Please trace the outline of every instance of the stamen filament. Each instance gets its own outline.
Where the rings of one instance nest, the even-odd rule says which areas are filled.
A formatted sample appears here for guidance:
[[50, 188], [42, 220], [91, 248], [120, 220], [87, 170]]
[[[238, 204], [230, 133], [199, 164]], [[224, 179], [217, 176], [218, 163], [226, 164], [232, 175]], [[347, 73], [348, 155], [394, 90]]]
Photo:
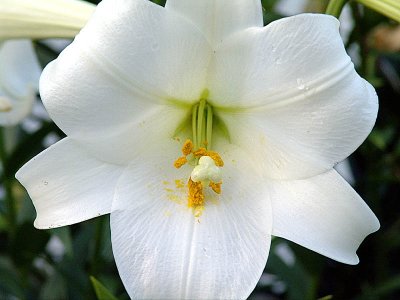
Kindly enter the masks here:
[[211, 149], [212, 145], [211, 146], [212, 136], [213, 116], [212, 108], [211, 106], [207, 104], [207, 122], [206, 120], [207, 125], [206, 132], [207, 132], [206, 137], [207, 145], [206, 145], [208, 149]]
[[206, 102], [206, 100], [205, 99], [201, 99], [199, 105], [197, 119], [197, 147], [200, 147], [202, 142], [204, 141], [202, 139], [203, 135], [203, 124], [205, 120], [204, 119], [204, 113]]
[[193, 107], [192, 114], [192, 125], [193, 143], [196, 150], [199, 147], [197, 139], [197, 120], [198, 114], [199, 104], [197, 104]]
[[203, 114], [202, 127], [201, 138], [201, 142], [200, 144], [207, 148], [206, 131], [206, 114]]

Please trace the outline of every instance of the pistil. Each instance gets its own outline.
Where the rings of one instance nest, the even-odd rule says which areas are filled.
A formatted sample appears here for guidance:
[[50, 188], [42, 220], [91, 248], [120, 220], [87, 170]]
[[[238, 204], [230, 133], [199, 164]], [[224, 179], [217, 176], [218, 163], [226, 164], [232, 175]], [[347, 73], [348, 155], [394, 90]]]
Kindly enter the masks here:
[[205, 90], [199, 102], [192, 107], [192, 140], [186, 140], [181, 150], [183, 156], [179, 157], [174, 163], [175, 168], [180, 168], [184, 165], [189, 162], [194, 165], [193, 170], [187, 184], [188, 188], [188, 207], [193, 208], [196, 217], [200, 215], [204, 207], [205, 201], [204, 189], [209, 188], [217, 194], [221, 194], [222, 177], [220, 168], [225, 164], [217, 152], [211, 150], [212, 142], [213, 118], [213, 110], [211, 105], [207, 103], [208, 92]]

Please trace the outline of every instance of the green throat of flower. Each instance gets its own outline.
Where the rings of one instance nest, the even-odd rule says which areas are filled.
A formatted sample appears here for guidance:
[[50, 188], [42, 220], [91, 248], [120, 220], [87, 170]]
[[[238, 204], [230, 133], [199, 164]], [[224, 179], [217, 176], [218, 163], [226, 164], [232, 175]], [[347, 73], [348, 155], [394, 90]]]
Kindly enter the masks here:
[[187, 183], [188, 191], [188, 207], [193, 208], [196, 216], [200, 216], [205, 204], [205, 196], [204, 189], [209, 188], [217, 194], [221, 194], [221, 188], [222, 182], [221, 169], [224, 163], [220, 156], [217, 152], [212, 150], [213, 110], [212, 106], [206, 100], [208, 92], [204, 92], [199, 102], [192, 107], [191, 126], [192, 124], [192, 139], [187, 139], [182, 148], [182, 156], [177, 159], [174, 164], [175, 168], [180, 168], [187, 163], [194, 166]]

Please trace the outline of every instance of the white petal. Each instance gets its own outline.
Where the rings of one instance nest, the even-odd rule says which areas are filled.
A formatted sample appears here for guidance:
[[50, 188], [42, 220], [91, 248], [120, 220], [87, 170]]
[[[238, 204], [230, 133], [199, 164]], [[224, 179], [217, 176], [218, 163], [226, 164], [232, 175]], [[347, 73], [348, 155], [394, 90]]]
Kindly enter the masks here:
[[69, 138], [65, 138], [41, 153], [26, 164], [17, 172], [16, 177], [25, 187], [32, 199], [37, 212], [37, 217], [35, 221], [35, 228], [52, 228], [76, 223], [105, 214], [110, 212], [115, 185], [123, 168], [107, 164], [91, 157], [76, 143]]
[[18, 99], [10, 98], [9, 94], [4, 92], [0, 86], [0, 126], [13, 126], [19, 123], [23, 119], [31, 112], [33, 104], [36, 98], [36, 93], [34, 89], [31, 90], [29, 95], [25, 97], [21, 97]]
[[200, 1], [192, 0], [168, 0], [166, 4], [166, 8], [174, 11], [180, 14], [189, 20], [200, 29], [213, 46], [222, 42], [228, 36], [233, 33], [253, 26], [262, 27], [263, 23], [261, 0], [205, 0]]
[[95, 5], [85, 1], [75, 0], [2, 0], [0, 3], [0, 39], [21, 38], [29, 38], [38, 39], [55, 37], [59, 38], [63, 37], [68, 38], [74, 37], [85, 24], [95, 9]]
[[29, 88], [34, 88], [38, 89], [39, 78], [42, 71], [31, 42], [27, 40], [9, 40], [0, 45], [0, 84], [6, 88], [10, 93], [16, 97], [26, 95]]
[[278, 181], [272, 182], [271, 189], [273, 212], [273, 235], [285, 238], [340, 262], [351, 264], [357, 264], [359, 260], [356, 254], [356, 250], [367, 235], [379, 229], [379, 222], [374, 214], [360, 197], [333, 169], [332, 171], [308, 179], [293, 181]]
[[[222, 194], [220, 198], [212, 192], [206, 196], [206, 205], [201, 216], [197, 219], [187, 205], [187, 190], [186, 183], [193, 167], [185, 166], [178, 170], [174, 170], [172, 163], [178, 153], [179, 143], [174, 145], [170, 142], [165, 144], [159, 153], [153, 153], [152, 157], [137, 159], [122, 176], [117, 187], [111, 215], [111, 229], [113, 250], [118, 269], [125, 286], [130, 296], [135, 299], [245, 299], [254, 288], [265, 266], [270, 243], [270, 230], [271, 220], [269, 203], [265, 197], [267, 192], [260, 183], [260, 177], [253, 170], [252, 162], [240, 151], [230, 149], [221, 153], [225, 160]], [[186, 186], [177, 187], [174, 180], [179, 180]]]
[[217, 49], [215, 49], [215, 61], [213, 62], [209, 80], [210, 98], [217, 106], [236, 107], [253, 107], [264, 106], [271, 103], [275, 105], [295, 101], [307, 91], [319, 92], [319, 90], [334, 86], [338, 82], [345, 80], [345, 77], [355, 73], [349, 57], [346, 52], [339, 34], [339, 23], [337, 19], [331, 16], [314, 14], [303, 14], [281, 19], [270, 24], [263, 28], [250, 28], [231, 37]]
[[[378, 106], [376, 93], [371, 85], [359, 77], [345, 51], [337, 29], [337, 20], [329, 16], [309, 15], [301, 15], [273, 23], [262, 32], [253, 30], [248, 36], [237, 37], [236, 42], [227, 47], [227, 56], [216, 61], [217, 76], [210, 82], [213, 86], [210, 90], [210, 101], [221, 106], [233, 104], [233, 108], [219, 107], [219, 114], [226, 124], [231, 135], [232, 141], [245, 147], [257, 156], [270, 178], [304, 178], [316, 175], [331, 169], [335, 163], [343, 160], [361, 144], [370, 132], [375, 122]], [[238, 58], [241, 50], [245, 51], [243, 65]]]
[[[115, 164], [126, 165], [135, 158], [146, 156], [147, 152], [153, 153], [159, 151], [163, 151], [163, 140], [170, 139], [181, 135], [179, 128], [186, 123], [190, 109], [179, 108], [172, 106], [158, 105], [154, 105], [151, 109], [136, 116], [131, 121], [120, 128], [109, 130], [105, 129], [100, 132], [93, 132], [93, 135], [85, 138], [80, 136], [80, 140], [83, 147], [92, 155], [103, 161]], [[178, 148], [175, 153], [180, 156], [180, 149]], [[184, 139], [190, 136], [186, 133]], [[187, 126], [182, 129], [187, 130]], [[183, 146], [180, 143], [179, 147]]]
[[5, 126], [17, 124], [22, 119], [31, 111], [32, 105], [37, 96], [39, 78], [41, 70], [39, 63], [33, 49], [31, 42], [27, 40], [11, 40], [0, 44], [0, 97], [2, 102], [9, 104], [0, 109], [0, 125]]
[[165, 9], [146, 0], [125, 1], [121, 0], [105, 0], [100, 3], [93, 17], [71, 45], [52, 63], [46, 68], [41, 79], [40, 91], [45, 105], [54, 121], [70, 136], [90, 137], [94, 133], [105, 130], [114, 131], [149, 111], [154, 103], [186, 102], [188, 106], [199, 99], [205, 86], [206, 69], [211, 51], [207, 42], [197, 30], [182, 18], [172, 13], [166, 13]]

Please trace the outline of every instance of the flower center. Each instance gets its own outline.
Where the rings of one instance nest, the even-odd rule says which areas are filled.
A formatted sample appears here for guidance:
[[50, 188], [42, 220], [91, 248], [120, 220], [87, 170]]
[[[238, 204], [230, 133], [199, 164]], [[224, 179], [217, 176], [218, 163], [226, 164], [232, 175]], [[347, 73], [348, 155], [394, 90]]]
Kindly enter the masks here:
[[225, 164], [217, 152], [210, 150], [212, 145], [213, 114], [212, 107], [206, 101], [205, 97], [202, 98], [192, 109], [192, 135], [193, 141], [189, 139], [185, 141], [182, 150], [183, 156], [179, 157], [174, 163], [175, 168], [180, 168], [188, 162], [194, 167], [188, 180], [188, 207], [193, 208], [195, 212], [195, 216], [199, 216], [204, 208], [205, 198], [204, 189], [208, 187], [217, 194], [221, 194], [222, 177], [221, 172], [221, 168]]

